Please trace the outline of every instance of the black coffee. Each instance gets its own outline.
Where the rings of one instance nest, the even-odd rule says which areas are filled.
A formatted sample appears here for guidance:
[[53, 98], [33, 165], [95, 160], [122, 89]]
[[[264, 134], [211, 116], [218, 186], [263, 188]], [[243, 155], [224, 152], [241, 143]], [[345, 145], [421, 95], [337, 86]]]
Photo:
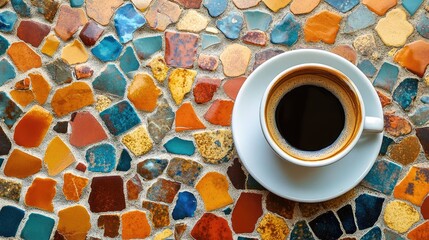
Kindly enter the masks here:
[[345, 115], [343, 107], [340, 101], [334, 94], [322, 87], [311, 85], [303, 85], [291, 90], [283, 96], [276, 107], [275, 116], [276, 125], [281, 135], [291, 146], [300, 150], [309, 151], [317, 151], [327, 147], [334, 143], [340, 135], [345, 126]]

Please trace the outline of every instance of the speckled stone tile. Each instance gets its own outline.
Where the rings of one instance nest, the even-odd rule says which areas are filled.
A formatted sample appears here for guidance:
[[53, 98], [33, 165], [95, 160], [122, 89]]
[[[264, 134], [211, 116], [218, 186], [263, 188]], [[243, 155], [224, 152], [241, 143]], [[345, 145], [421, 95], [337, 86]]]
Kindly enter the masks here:
[[155, 201], [159, 201], [167, 203], [172, 203], [175, 197], [181, 186], [181, 184], [177, 182], [161, 178], [158, 178], [156, 182], [153, 183], [150, 187], [147, 192], [147, 198], [150, 200]]
[[402, 168], [401, 166], [393, 162], [386, 160], [382, 159], [375, 162], [369, 173], [365, 177], [362, 181], [362, 185], [383, 193], [389, 195], [391, 194], [399, 178]]
[[290, 232], [289, 228], [284, 219], [281, 218], [271, 213], [266, 213], [258, 225], [257, 230], [260, 235], [260, 238], [264, 240], [275, 239], [285, 239], [289, 233]]
[[386, 206], [384, 214], [384, 220], [387, 226], [397, 232], [401, 233], [405, 233], [410, 229], [412, 225], [419, 221], [420, 217], [419, 214], [415, 208], [403, 201], [394, 200], [394, 201], [389, 202]]

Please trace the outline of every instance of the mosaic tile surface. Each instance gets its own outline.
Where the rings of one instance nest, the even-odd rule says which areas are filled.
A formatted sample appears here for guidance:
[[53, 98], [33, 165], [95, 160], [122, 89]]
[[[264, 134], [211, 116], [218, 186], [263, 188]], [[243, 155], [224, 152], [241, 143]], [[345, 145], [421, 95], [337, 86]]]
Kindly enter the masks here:
[[[405, 239], [420, 240], [429, 239], [429, 71], [429, 1], [423, 0], [187, 0], [0, 0], [0, 238], [35, 239], [195, 239], [201, 240], [234, 239]], [[299, 203], [285, 199], [267, 191], [247, 172], [235, 150], [231, 130], [231, 119], [234, 102], [241, 87], [253, 70], [269, 59], [284, 52], [304, 48], [324, 49], [339, 55], [353, 63], [365, 74], [376, 89], [384, 110], [385, 130], [380, 154], [370, 172], [359, 185], [344, 195], [323, 203]]]

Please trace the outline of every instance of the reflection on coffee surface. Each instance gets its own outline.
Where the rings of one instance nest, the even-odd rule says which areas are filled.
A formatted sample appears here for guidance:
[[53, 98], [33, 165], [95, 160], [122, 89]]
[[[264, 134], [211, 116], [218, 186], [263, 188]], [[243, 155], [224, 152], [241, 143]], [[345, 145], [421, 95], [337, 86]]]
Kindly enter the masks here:
[[317, 151], [327, 147], [334, 143], [344, 128], [345, 115], [343, 107], [340, 101], [334, 94], [322, 87], [311, 85], [303, 85], [293, 89], [284, 95], [277, 106], [275, 114], [275, 119], [277, 127], [281, 135], [291, 146], [304, 151]]

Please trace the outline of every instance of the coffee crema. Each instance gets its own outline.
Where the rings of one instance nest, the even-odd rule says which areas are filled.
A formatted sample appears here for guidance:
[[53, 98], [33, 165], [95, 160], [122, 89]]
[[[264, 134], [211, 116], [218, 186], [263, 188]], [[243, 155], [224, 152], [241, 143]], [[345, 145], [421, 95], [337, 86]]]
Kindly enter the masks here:
[[287, 73], [276, 81], [268, 95], [265, 111], [265, 118], [269, 133], [278, 147], [288, 154], [298, 159], [306, 161], [316, 161], [326, 159], [345, 149], [358, 133], [359, 128], [362, 118], [361, 108], [359, 98], [355, 93], [347, 77], [337, 71], [317, 66], [304, 66]]

